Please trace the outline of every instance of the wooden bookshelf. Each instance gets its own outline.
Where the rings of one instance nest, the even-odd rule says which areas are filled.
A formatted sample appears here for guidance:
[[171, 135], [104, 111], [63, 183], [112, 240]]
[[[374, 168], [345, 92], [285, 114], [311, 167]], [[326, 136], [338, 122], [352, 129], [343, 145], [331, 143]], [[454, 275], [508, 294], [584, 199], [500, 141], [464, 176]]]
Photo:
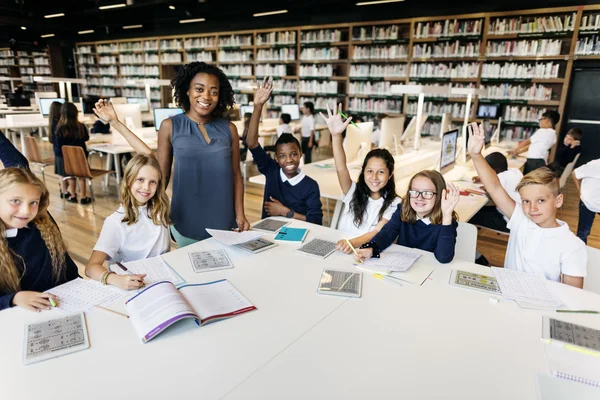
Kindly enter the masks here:
[[[474, 120], [479, 103], [499, 103], [506, 112], [507, 130], [516, 139], [528, 137], [537, 116], [545, 109], [556, 109], [563, 114], [574, 60], [600, 60], [600, 6], [567, 7], [389, 20], [343, 24], [317, 25], [238, 31], [78, 43], [76, 54], [79, 75], [93, 81], [87, 88], [89, 93], [105, 96], [137, 92], [125, 82], [133, 72], [139, 70], [135, 78], [153, 77], [170, 80], [181, 66], [192, 61], [205, 61], [223, 68], [236, 87], [236, 103], [252, 102], [250, 82], [272, 74], [278, 89], [268, 107], [271, 116], [276, 116], [282, 100], [292, 100], [299, 104], [306, 100], [314, 101], [318, 110], [324, 109], [326, 102], [341, 102], [345, 110], [370, 119], [380, 112], [393, 114], [406, 113], [415, 101], [411, 96], [389, 96], [386, 85], [411, 83], [460, 87], [483, 87], [498, 91], [505, 88], [516, 93], [525, 93], [528, 97], [474, 98], [471, 116]], [[462, 121], [465, 102], [463, 98], [426, 98], [436, 109], [451, 110], [455, 122]], [[171, 102], [170, 90], [165, 88], [154, 91], [153, 106]], [[109, 66], [97, 65], [102, 56], [115, 56], [117, 61]], [[82, 55], [96, 63], [79, 62]], [[434, 116], [431, 129], [439, 122]]]
[[[39, 51], [14, 51], [7, 48], [0, 48], [0, 76], [6, 76], [16, 78], [20, 77], [23, 78], [22, 84], [25, 93], [31, 93], [38, 91], [54, 91], [54, 84], [50, 83], [33, 82], [33, 76], [52, 76], [52, 69], [50, 56], [47, 48]], [[11, 90], [10, 83], [6, 81], [0, 81], [0, 92], [6, 92]]]

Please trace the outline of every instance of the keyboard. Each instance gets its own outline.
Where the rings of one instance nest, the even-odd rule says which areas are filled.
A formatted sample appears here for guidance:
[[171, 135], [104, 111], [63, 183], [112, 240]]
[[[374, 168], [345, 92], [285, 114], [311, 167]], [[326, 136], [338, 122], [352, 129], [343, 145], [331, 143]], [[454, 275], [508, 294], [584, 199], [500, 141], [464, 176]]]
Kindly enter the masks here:
[[333, 242], [320, 239], [314, 239], [309, 242], [303, 246], [296, 250], [296, 251], [306, 255], [317, 257], [324, 259], [335, 251], [336, 246], [336, 242]]

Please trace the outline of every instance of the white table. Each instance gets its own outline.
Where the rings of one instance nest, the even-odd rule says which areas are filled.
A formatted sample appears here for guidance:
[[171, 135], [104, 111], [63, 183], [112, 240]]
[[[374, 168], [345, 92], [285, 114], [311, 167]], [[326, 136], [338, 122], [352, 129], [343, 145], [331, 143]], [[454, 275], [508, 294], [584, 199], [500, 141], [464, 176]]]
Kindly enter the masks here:
[[[200, 274], [193, 274], [187, 252], [223, 247], [211, 239], [168, 253], [164, 257], [190, 284], [226, 278], [257, 307], [256, 311], [200, 328], [190, 321], [180, 322], [146, 344], [141, 343], [129, 320], [99, 310], [86, 313], [91, 346], [88, 350], [25, 367], [21, 365], [24, 323], [45, 320], [59, 315], [56, 310], [39, 314], [16, 308], [0, 311], [0, 382], [3, 398], [14, 400], [30, 399], [63, 400], [89, 398], [134, 399], [184, 399], [253, 398], [267, 399], [316, 398], [396, 398], [403, 393], [405, 398], [534, 399], [534, 372], [549, 372], [540, 344], [542, 311], [520, 309], [514, 302], [502, 301], [494, 306], [488, 302], [489, 295], [447, 286], [451, 268], [490, 274], [490, 269], [466, 262], [455, 261], [448, 265], [438, 264], [431, 253], [424, 253], [412, 269], [435, 265], [436, 270], [422, 286], [407, 284], [402, 287], [375, 280], [371, 274], [364, 272], [362, 299], [354, 299], [317, 295], [316, 290], [323, 267], [353, 270], [352, 256], [336, 253], [324, 260], [317, 260], [292, 252], [299, 245], [283, 243], [273, 249], [254, 255], [226, 248], [236, 268]], [[560, 285], [560, 292], [569, 294], [581, 308], [600, 310], [600, 296]], [[306, 241], [319, 237], [334, 240], [341, 238], [341, 232], [294, 220], [293, 226], [310, 228]], [[595, 315], [559, 315], [564, 319], [599, 328], [600, 322]]]
[[[18, 130], [20, 135], [20, 140], [21, 152], [27, 157], [26, 150], [25, 141], [24, 137], [29, 134], [29, 129], [36, 128], [43, 129], [48, 127], [48, 118], [32, 118], [30, 121], [16, 122], [10, 123], [5, 119], [0, 119], [0, 129], [5, 130], [13, 130], [11, 137], [11, 141], [16, 145], [16, 135], [15, 130]], [[39, 117], [39, 114], [35, 114], [35, 117]], [[7, 136], [8, 138], [8, 132], [6, 132]]]

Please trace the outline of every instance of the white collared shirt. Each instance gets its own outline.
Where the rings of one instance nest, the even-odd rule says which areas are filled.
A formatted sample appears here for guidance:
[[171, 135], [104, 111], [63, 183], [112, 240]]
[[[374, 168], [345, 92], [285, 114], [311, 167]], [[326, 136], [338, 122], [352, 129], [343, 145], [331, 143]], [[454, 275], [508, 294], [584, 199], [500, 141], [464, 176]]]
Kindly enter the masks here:
[[541, 159], [546, 160], [550, 149], [556, 142], [556, 130], [549, 128], [540, 128], [532, 135], [530, 139], [531, 143], [528, 150], [527, 159]]
[[576, 178], [581, 180], [581, 200], [590, 211], [595, 212], [600, 212], [600, 159], [596, 159], [581, 166], [575, 170], [575, 174]]
[[16, 228], [5, 229], [5, 237], [7, 238], [11, 238], [16, 237], [18, 233], [18, 229]]
[[277, 127], [277, 135], [278, 139], [283, 133], [286, 133], [293, 134], [293, 129], [288, 125], [290, 124], [282, 124]]
[[280, 177], [283, 183], [284, 182], [289, 181], [289, 182], [291, 186], [295, 186], [303, 180], [306, 175], [300, 170], [298, 168], [298, 174], [292, 178], [288, 178], [283, 172], [281, 168], [280, 170]]
[[430, 217], [428, 217], [422, 218], [418, 216], [418, 214], [415, 216], [417, 217], [417, 221], [420, 220], [425, 224], [428, 225], [432, 224], [431, 223]]

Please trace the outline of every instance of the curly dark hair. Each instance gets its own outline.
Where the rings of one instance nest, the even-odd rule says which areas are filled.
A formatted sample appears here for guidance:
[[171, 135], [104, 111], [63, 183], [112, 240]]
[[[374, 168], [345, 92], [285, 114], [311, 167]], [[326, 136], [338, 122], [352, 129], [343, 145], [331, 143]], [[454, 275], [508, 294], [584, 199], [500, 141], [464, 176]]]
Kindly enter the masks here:
[[391, 175], [385, 187], [380, 190], [380, 193], [384, 199], [384, 201], [379, 212], [379, 220], [380, 220], [397, 195], [396, 194], [395, 181], [393, 176], [395, 165], [395, 160], [389, 151], [385, 149], [372, 149], [367, 155], [364, 160], [360, 175], [356, 184], [356, 189], [350, 203], [350, 210], [354, 217], [354, 223], [357, 228], [362, 224], [364, 215], [367, 208], [371, 191], [367, 185], [364, 178], [364, 174], [368, 161], [374, 157], [382, 159], [385, 163]]
[[179, 70], [175, 78], [172, 79], [171, 86], [174, 90], [174, 100], [177, 105], [183, 108], [185, 112], [189, 112], [190, 108], [190, 101], [187, 93], [189, 89], [191, 81], [198, 73], [206, 73], [216, 76], [219, 80], [219, 99], [217, 105], [210, 115], [217, 118], [226, 116], [235, 103], [233, 89], [225, 73], [218, 67], [201, 62], [191, 62]]

